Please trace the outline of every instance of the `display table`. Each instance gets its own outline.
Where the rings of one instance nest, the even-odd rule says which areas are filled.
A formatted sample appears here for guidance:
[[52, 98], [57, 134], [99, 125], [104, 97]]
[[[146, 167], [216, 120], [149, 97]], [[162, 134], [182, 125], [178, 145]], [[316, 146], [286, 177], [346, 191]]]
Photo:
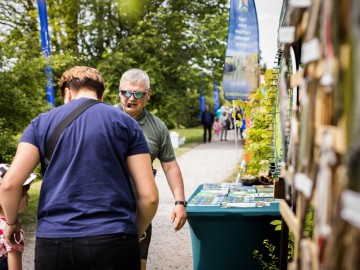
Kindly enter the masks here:
[[[269, 253], [262, 242], [266, 239], [269, 239], [269, 243], [276, 245], [275, 254], [279, 258], [280, 250], [280, 232], [275, 230], [275, 226], [269, 224], [272, 220], [281, 220], [278, 203], [271, 203], [270, 206], [249, 208], [223, 208], [219, 206], [193, 206], [191, 205], [187, 207], [187, 219], [190, 226], [191, 239], [192, 243], [193, 265], [194, 270], [216, 270], [220, 269], [233, 270], [249, 270], [262, 269], [260, 263], [253, 258], [253, 251], [258, 250], [265, 258]], [[190, 202], [202, 189], [203, 185], [200, 185], [188, 200]]]

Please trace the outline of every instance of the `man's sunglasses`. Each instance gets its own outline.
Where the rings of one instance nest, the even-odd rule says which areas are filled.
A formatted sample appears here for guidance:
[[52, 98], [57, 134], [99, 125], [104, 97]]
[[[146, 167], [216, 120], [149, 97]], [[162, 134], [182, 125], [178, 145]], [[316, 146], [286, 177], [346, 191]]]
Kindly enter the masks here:
[[135, 99], [140, 99], [144, 97], [148, 92], [149, 91], [141, 92], [132, 92], [125, 90], [119, 90], [119, 93], [123, 96], [127, 98], [129, 98], [133, 95]]

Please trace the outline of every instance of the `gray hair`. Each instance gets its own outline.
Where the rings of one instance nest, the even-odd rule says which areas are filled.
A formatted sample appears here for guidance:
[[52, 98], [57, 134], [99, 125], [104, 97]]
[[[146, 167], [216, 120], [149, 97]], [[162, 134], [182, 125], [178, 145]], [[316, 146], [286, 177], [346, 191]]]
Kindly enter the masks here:
[[123, 74], [120, 80], [120, 87], [124, 81], [126, 81], [132, 84], [144, 83], [145, 84], [147, 89], [150, 89], [150, 80], [148, 74], [144, 71], [140, 69], [131, 69], [123, 73]]

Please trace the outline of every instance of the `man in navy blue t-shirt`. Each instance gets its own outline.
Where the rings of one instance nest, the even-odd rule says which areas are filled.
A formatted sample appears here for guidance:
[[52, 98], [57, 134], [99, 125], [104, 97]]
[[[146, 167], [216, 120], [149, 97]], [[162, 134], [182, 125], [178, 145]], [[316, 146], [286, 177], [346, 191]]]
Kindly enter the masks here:
[[[138, 124], [130, 116], [114, 107], [101, 102], [92, 106], [80, 114], [62, 133], [58, 140], [48, 165], [44, 172], [38, 207], [38, 226], [36, 232], [35, 269], [140, 269], [139, 236], [142, 236], [157, 211], [158, 193], [152, 171], [148, 145]], [[89, 99], [102, 100], [104, 89], [103, 79], [97, 70], [89, 67], [77, 66], [65, 72], [59, 82], [61, 92], [65, 104], [35, 118], [25, 130], [19, 143], [16, 155], [1, 185], [0, 194], [3, 208], [8, 224], [5, 231], [6, 241], [15, 249], [19, 248], [14, 236], [19, 233], [21, 226], [17, 213], [23, 183], [44, 156], [47, 143], [57, 125], [71, 112]]]

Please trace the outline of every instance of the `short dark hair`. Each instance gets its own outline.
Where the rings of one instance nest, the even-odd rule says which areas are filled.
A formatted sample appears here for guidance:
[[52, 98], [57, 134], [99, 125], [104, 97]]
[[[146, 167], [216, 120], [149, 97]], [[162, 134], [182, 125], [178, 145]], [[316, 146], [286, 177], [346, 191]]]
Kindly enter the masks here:
[[64, 72], [58, 83], [60, 87], [61, 94], [64, 98], [65, 92], [65, 88], [67, 87], [73, 90], [78, 90], [83, 87], [86, 87], [95, 91], [96, 91], [98, 98], [102, 97], [105, 89], [104, 81], [99, 71], [94, 68], [89, 67], [85, 66], [76, 66]]

